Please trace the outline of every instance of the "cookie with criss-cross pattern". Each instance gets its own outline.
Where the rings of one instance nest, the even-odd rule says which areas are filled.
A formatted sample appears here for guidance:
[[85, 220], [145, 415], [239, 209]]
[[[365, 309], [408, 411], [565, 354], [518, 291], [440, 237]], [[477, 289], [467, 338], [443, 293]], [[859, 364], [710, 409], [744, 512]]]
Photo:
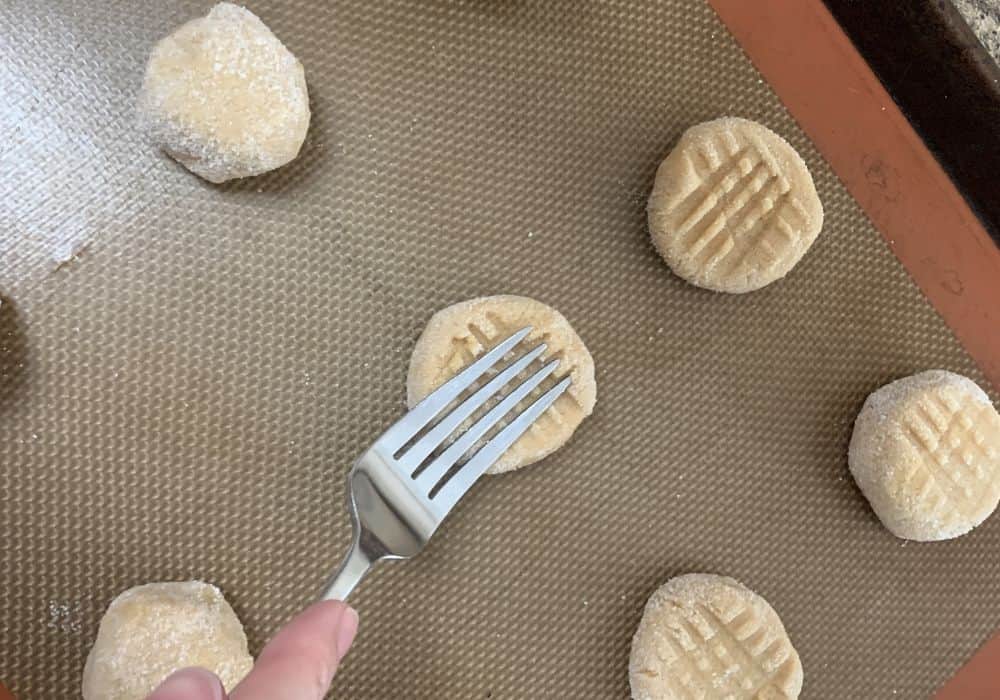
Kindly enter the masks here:
[[632, 643], [629, 668], [631, 691], [634, 700], [687, 700], [692, 697], [707, 700], [795, 700], [801, 691], [803, 676], [800, 660], [776, 612], [763, 598], [733, 579], [711, 574], [687, 574], [670, 579], [649, 598]]
[[949, 539], [965, 534], [985, 520], [1000, 503], [1000, 416], [985, 392], [969, 378], [943, 370], [930, 370], [889, 383], [869, 395], [855, 423], [848, 455], [850, 471], [878, 517], [892, 533], [902, 538], [925, 541]]
[[684, 133], [675, 148], [660, 165], [648, 204], [648, 220], [651, 237], [663, 258], [677, 275], [698, 286], [721, 292], [742, 293], [756, 290], [785, 276], [798, 263], [818, 235], [823, 223], [823, 210], [811, 176], [802, 158], [785, 140], [759, 123], [737, 118], [723, 118], [693, 126]]

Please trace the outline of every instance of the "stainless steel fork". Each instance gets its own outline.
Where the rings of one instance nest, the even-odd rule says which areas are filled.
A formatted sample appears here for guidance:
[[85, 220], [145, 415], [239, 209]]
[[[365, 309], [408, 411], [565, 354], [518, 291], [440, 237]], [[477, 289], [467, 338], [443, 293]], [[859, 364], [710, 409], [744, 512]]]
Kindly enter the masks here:
[[[420, 552], [446, 516], [474, 483], [571, 384], [570, 376], [565, 377], [515, 417], [463, 464], [458, 461], [488, 434], [558, 367], [559, 360], [551, 361], [503, 396], [501, 400], [463, 432], [456, 434], [460, 427], [492, 398], [498, 397], [531, 363], [542, 356], [547, 348], [544, 343], [521, 355], [432, 425], [433, 421], [504, 359], [531, 331], [530, 326], [515, 333], [427, 397], [377, 439], [355, 463], [347, 478], [347, 498], [353, 525], [353, 542], [342, 564], [324, 588], [320, 598], [345, 600], [377, 560], [410, 558]], [[440, 454], [425, 462], [440, 449]]]

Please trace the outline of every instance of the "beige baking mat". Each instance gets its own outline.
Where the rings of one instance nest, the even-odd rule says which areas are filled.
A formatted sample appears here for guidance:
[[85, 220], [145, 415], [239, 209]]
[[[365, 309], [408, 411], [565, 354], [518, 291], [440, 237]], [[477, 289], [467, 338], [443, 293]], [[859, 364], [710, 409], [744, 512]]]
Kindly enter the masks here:
[[[982, 378], [841, 186], [707, 7], [697, 1], [557, 2], [553, 0], [255, 2], [252, 6], [305, 64], [314, 114], [309, 138], [298, 161], [272, 175], [222, 187], [209, 186], [141, 143], [131, 110], [149, 45], [180, 22], [207, 11], [208, 3], [0, 2], [0, 676], [22, 699], [77, 697], [82, 665], [104, 606], [125, 587], [154, 580], [200, 578], [220, 584], [246, 623], [254, 648], [312, 596], [348, 544], [342, 479], [354, 456], [403, 409], [405, 367], [414, 339], [435, 309], [471, 296], [505, 292], [533, 296], [562, 310], [589, 345], [598, 369], [598, 407], [567, 447], [534, 468], [482, 481], [417, 560], [378, 569], [352, 599], [363, 615], [361, 638], [335, 683], [335, 696], [355, 699], [626, 698], [628, 646], [646, 597], [664, 580], [683, 571], [710, 571], [736, 576], [774, 603], [803, 658], [806, 698], [926, 698], [1000, 623], [1000, 517], [958, 541], [924, 545], [898, 541], [879, 525], [847, 473], [844, 454], [853, 419], [866, 394], [891, 378], [938, 366]], [[671, 275], [648, 242], [643, 208], [656, 166], [686, 125], [727, 114], [759, 119], [789, 139], [809, 163], [826, 210], [826, 226], [812, 250], [785, 281], [744, 297], [697, 290]]]

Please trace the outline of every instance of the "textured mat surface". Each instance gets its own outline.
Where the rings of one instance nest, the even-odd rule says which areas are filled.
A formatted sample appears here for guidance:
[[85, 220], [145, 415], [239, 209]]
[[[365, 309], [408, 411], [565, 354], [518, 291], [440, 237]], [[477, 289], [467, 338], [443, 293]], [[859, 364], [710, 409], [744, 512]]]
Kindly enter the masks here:
[[[853, 419], [867, 393], [892, 378], [939, 366], [983, 380], [847, 194], [707, 7], [694, 0], [593, 2], [257, 2], [251, 6], [306, 65], [314, 118], [301, 158], [274, 174], [224, 187], [209, 186], [143, 144], [134, 129], [133, 102], [150, 45], [176, 25], [207, 10], [207, 3], [8, 2], [0, 5], [0, 676], [21, 699], [77, 697], [82, 665], [104, 607], [123, 588], [155, 580], [202, 578], [221, 586], [246, 624], [255, 649], [317, 589], [348, 543], [342, 474], [369, 439], [402, 411], [408, 351], [431, 313], [452, 302], [487, 293], [522, 293], [552, 304], [568, 317], [594, 354], [600, 387], [597, 408], [567, 447], [533, 468], [483, 480], [418, 560], [380, 568], [356, 594], [364, 629], [333, 693], [343, 698], [626, 698], [628, 646], [646, 598], [666, 577], [706, 570], [734, 576], [766, 597], [779, 612], [803, 660], [806, 698], [926, 697], [1000, 624], [1000, 517], [958, 541], [926, 545], [901, 543], [879, 525], [847, 474], [845, 452]], [[656, 166], [685, 127], [726, 113], [759, 120], [785, 136], [809, 162], [826, 212], [826, 226], [812, 250], [786, 280], [748, 296], [722, 296], [690, 287], [671, 274], [650, 246], [643, 211]]]

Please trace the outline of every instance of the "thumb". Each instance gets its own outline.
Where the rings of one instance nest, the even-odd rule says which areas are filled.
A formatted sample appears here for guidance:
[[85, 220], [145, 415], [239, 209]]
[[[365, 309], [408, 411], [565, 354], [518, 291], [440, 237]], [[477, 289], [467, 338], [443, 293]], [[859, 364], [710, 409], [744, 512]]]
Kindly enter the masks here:
[[148, 696], [147, 700], [225, 700], [226, 696], [221, 682], [216, 675], [205, 669], [194, 667], [178, 670], [169, 676]]
[[343, 602], [331, 600], [313, 604], [281, 629], [262, 651], [249, 675], [241, 681], [232, 693], [233, 700], [321, 700], [326, 694], [340, 661], [351, 646], [358, 627], [358, 614]]

